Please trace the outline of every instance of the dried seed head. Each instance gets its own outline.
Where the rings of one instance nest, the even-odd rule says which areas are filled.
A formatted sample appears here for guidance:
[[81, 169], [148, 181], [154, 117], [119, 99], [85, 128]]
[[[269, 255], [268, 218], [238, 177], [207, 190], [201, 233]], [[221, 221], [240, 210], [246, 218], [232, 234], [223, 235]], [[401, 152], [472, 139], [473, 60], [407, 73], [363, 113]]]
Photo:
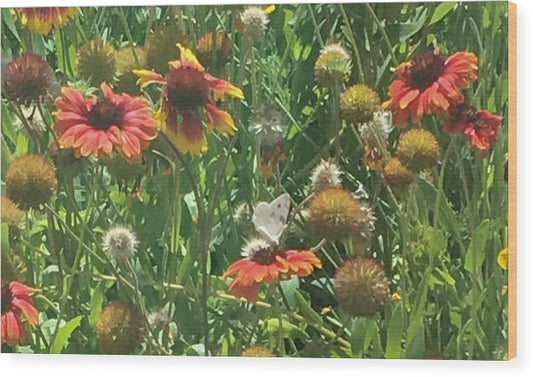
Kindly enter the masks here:
[[50, 199], [57, 185], [57, 181], [53, 164], [41, 155], [37, 154], [26, 154], [16, 159], [9, 167], [7, 171], [5, 180], [7, 197], [17, 204], [22, 209], [32, 208], [37, 209], [41, 205], [47, 203]]
[[352, 63], [349, 55], [345, 49], [339, 44], [328, 44], [322, 51], [315, 64], [315, 75], [319, 84], [326, 87], [333, 87], [347, 81], [351, 73]]
[[401, 161], [414, 172], [416, 173], [422, 170], [429, 169], [436, 165], [439, 157], [439, 145], [435, 136], [430, 132], [424, 129], [411, 129], [400, 136], [397, 147], [396, 154]]
[[414, 177], [413, 172], [406, 167], [397, 157], [392, 157], [386, 164], [383, 172], [385, 181], [388, 185], [396, 187], [409, 185], [414, 182]]
[[382, 265], [376, 258], [359, 256], [348, 260], [343, 265], [338, 268], [335, 276], [334, 289], [335, 297], [343, 309], [348, 313], [354, 316], [371, 317], [383, 309], [390, 297], [389, 282]]
[[50, 89], [52, 82], [52, 71], [50, 67], [42, 57], [33, 53], [25, 53], [14, 58], [5, 68], [3, 72], [3, 88], [7, 98], [20, 104], [27, 105], [40, 101], [47, 93]]
[[95, 38], [87, 42], [81, 46], [78, 52], [78, 71], [81, 77], [90, 81], [91, 85], [98, 87], [102, 82], [113, 83], [117, 70], [116, 66], [115, 49], [110, 43], [106, 42], [99, 38]]
[[315, 194], [319, 192], [328, 187], [339, 187], [341, 183], [340, 175], [341, 175], [340, 169], [338, 167], [333, 161], [329, 160], [322, 160], [315, 168], [312, 173], [311, 177], [312, 187]]
[[115, 226], [106, 232], [103, 239], [103, 248], [115, 258], [120, 261], [126, 260], [132, 257], [138, 244], [138, 241], [134, 233], [129, 229], [122, 226]]
[[368, 122], [373, 119], [374, 114], [380, 107], [380, 99], [378, 94], [375, 90], [364, 84], [356, 84], [346, 89], [346, 91], [341, 95], [340, 102], [340, 107], [341, 115], [345, 120], [354, 124], [358, 124]]
[[98, 340], [103, 351], [108, 354], [129, 354], [134, 351], [140, 343], [142, 338], [141, 336], [143, 326], [142, 317], [138, 310], [129, 304], [117, 301], [113, 301], [103, 309], [98, 318], [96, 325], [96, 332]]
[[20, 210], [16, 203], [15, 203], [8, 198], [1, 195], [1, 222], [6, 223], [10, 225], [16, 225], [23, 215], [23, 211]]

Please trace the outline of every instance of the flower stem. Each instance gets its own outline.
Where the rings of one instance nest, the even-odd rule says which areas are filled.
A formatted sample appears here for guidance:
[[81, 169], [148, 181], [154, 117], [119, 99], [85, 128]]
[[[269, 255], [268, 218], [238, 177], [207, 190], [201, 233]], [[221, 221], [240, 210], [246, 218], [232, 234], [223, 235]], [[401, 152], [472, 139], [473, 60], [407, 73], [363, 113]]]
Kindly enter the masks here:
[[349, 19], [342, 4], [339, 4], [339, 7], [348, 31], [349, 31], [348, 38], [352, 46], [356, 60], [358, 72], [359, 80], [361, 83], [365, 83], [365, 76], [363, 70], [362, 62], [357, 44]]

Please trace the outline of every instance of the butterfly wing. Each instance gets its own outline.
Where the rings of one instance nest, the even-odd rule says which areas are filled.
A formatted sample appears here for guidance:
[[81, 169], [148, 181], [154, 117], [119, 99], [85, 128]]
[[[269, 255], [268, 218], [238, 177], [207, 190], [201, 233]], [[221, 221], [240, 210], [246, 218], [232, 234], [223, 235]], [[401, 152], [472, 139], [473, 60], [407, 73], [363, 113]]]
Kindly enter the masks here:
[[256, 229], [264, 239], [272, 243], [278, 244], [286, 224], [290, 207], [290, 196], [287, 194], [283, 194], [269, 203], [261, 202], [255, 207], [252, 219], [252, 221]]

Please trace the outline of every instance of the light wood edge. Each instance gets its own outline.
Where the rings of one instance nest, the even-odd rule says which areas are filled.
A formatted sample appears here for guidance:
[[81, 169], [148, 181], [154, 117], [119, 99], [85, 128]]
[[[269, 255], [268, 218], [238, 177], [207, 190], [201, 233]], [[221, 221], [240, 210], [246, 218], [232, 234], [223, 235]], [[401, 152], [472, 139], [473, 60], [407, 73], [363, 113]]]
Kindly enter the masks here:
[[508, 360], [516, 357], [517, 353], [517, 97], [517, 5], [508, 1]]

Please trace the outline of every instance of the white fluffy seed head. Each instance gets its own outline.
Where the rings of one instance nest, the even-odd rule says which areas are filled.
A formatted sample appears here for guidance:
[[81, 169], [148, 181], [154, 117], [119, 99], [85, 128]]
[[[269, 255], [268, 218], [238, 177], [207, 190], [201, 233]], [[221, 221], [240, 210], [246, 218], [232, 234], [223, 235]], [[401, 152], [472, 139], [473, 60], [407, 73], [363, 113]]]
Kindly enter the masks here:
[[358, 125], [358, 130], [361, 137], [364, 143], [375, 147], [379, 146], [380, 139], [382, 143], [386, 143], [389, 135], [393, 129], [392, 122], [392, 113], [389, 111], [378, 110], [380, 111], [375, 112], [371, 121]]
[[103, 249], [118, 260], [126, 260], [132, 257], [138, 244], [138, 241], [135, 234], [127, 228], [122, 226], [116, 226], [109, 229], [105, 234], [103, 240]]
[[260, 40], [263, 36], [265, 32], [267, 24], [269, 22], [267, 13], [262, 8], [255, 6], [250, 6], [245, 9], [241, 14], [241, 20], [244, 26], [244, 34], [249, 41], [253, 44]]
[[313, 171], [311, 176], [312, 188], [315, 193], [317, 193], [328, 187], [339, 187], [341, 183], [341, 177], [340, 179], [341, 172], [337, 165], [332, 161], [325, 160], [321, 160], [321, 162], [317, 165]]

